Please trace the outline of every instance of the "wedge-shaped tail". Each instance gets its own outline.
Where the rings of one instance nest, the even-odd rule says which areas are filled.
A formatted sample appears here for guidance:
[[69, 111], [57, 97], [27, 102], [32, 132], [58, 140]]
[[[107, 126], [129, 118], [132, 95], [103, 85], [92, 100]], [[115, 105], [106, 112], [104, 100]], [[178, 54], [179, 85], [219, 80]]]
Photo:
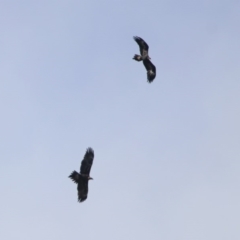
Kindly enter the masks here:
[[75, 171], [74, 171], [70, 174], [69, 179], [70, 177], [73, 181], [74, 182], [77, 184], [78, 184], [80, 178], [80, 174]]
[[135, 54], [133, 58], [134, 60], [138, 61], [142, 61], [142, 56]]

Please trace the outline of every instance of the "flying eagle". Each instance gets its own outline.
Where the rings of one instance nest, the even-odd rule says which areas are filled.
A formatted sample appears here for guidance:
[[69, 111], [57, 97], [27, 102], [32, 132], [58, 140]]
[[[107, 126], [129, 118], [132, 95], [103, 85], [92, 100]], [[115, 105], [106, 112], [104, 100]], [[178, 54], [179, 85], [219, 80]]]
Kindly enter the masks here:
[[73, 171], [69, 177], [70, 178], [77, 184], [78, 196], [78, 201], [81, 202], [85, 201], [87, 199], [88, 189], [88, 181], [94, 179], [89, 176], [94, 157], [94, 152], [92, 148], [88, 148], [81, 163], [80, 171], [80, 175], [78, 172], [74, 171]]
[[138, 44], [140, 49], [140, 55], [135, 54], [133, 58], [134, 60], [139, 61], [143, 61], [143, 63], [147, 71], [147, 78], [149, 83], [151, 83], [154, 79], [156, 76], [156, 68], [152, 63], [150, 60], [151, 59], [148, 54], [149, 45], [148, 47], [148, 45], [142, 38], [135, 36], [134, 39]]

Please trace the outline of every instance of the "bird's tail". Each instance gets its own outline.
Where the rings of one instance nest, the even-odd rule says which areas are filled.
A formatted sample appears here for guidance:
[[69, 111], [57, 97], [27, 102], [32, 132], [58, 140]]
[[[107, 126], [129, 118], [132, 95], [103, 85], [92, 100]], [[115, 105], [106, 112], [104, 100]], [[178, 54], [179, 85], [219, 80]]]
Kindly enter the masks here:
[[142, 60], [142, 56], [135, 54], [133, 58], [133, 59], [137, 61], [141, 61]]
[[71, 179], [76, 183], [80, 182], [79, 181], [80, 176], [79, 173], [78, 173], [75, 171], [73, 171], [69, 176], [70, 180]]

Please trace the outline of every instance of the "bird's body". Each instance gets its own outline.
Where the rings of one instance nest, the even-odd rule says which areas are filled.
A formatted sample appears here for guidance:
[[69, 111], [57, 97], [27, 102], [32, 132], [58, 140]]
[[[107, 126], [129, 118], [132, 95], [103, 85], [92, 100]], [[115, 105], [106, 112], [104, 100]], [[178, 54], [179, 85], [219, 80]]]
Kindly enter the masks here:
[[151, 59], [148, 54], [149, 45], [148, 47], [148, 45], [142, 38], [135, 36], [134, 39], [138, 44], [139, 45], [140, 53], [142, 55], [139, 55], [135, 54], [133, 58], [134, 60], [139, 61], [143, 61], [143, 63], [147, 71], [147, 77], [150, 84], [154, 79], [156, 76], [156, 68], [152, 63], [150, 60]]
[[90, 172], [94, 157], [94, 153], [93, 149], [89, 148], [88, 148], [81, 163], [80, 171], [80, 175], [78, 172], [74, 171], [70, 174], [69, 178], [71, 178], [78, 186], [77, 185], [78, 195], [78, 201], [81, 202], [85, 201], [87, 199], [88, 191], [88, 181], [92, 179], [90, 176]]

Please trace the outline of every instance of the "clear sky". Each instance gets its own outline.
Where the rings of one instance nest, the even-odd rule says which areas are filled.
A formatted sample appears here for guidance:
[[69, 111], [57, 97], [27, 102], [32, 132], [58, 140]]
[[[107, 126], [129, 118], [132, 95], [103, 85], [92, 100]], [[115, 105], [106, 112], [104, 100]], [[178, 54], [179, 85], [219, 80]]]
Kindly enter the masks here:
[[[45, 0], [31, 1], [1, 0], [0, 5], [0, 103], [1, 110], [0, 127], [0, 192], [0, 240], [64, 240], [68, 239], [113, 240], [240, 240], [240, 35], [240, 1], [206, 0], [106, 1]], [[90, 182], [88, 199], [83, 203], [78, 203], [76, 186], [68, 177], [73, 170], [79, 170], [80, 164], [87, 147], [92, 147], [96, 153], [91, 173], [94, 180]], [[133, 55], [139, 53], [139, 48], [133, 39], [135, 35], [142, 37], [150, 46], [150, 56], [157, 69], [157, 77], [151, 85], [147, 83], [146, 71], [143, 64], [132, 60]]]

